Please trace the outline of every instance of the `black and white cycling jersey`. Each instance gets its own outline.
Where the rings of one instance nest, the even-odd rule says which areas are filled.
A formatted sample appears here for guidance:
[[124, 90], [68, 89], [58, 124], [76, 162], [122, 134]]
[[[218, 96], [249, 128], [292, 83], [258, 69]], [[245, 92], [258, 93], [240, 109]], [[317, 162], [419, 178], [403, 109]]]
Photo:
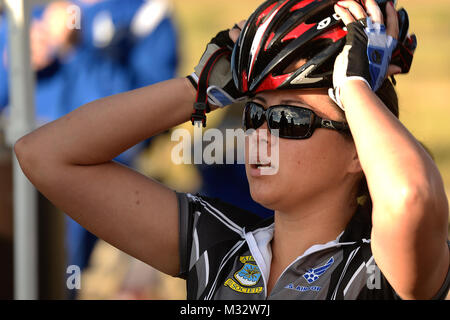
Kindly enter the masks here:
[[[216, 199], [189, 194], [177, 193], [180, 215], [180, 250], [181, 268], [180, 277], [187, 280], [187, 298], [198, 300], [253, 300], [276, 299], [316, 300], [359, 299], [398, 299], [398, 296], [376, 264], [373, 257], [370, 244], [371, 224], [371, 213], [360, 206], [344, 231], [334, 240], [327, 243], [314, 245], [291, 263], [284, 271], [268, 297], [266, 288], [269, 275], [272, 255], [270, 243], [273, 237], [274, 225], [274, 217], [264, 220], [256, 215]], [[446, 297], [450, 284], [450, 275], [448, 275], [442, 288], [435, 298], [442, 299]]]

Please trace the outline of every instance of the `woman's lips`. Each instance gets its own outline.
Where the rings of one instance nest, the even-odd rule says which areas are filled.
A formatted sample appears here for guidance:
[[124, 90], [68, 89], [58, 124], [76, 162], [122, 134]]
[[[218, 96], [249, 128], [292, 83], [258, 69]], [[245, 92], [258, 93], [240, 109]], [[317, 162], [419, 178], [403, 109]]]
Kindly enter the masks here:
[[263, 172], [263, 168], [265, 168], [267, 170], [271, 168], [271, 163], [267, 163], [269, 164], [250, 164], [249, 167], [249, 173], [251, 177], [259, 177], [264, 176]]

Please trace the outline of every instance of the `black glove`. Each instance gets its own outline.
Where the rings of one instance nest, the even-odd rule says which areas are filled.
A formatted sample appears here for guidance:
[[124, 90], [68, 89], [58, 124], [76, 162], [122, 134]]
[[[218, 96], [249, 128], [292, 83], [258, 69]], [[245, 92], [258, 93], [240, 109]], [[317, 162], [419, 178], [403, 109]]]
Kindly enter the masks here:
[[392, 54], [397, 45], [397, 40], [386, 34], [386, 29], [384, 25], [377, 23], [373, 23], [370, 17], [366, 19], [357, 21], [347, 25], [348, 32], [347, 41], [342, 53], [336, 59], [333, 75], [333, 88], [329, 90], [330, 97], [343, 109], [344, 109], [340, 99], [340, 89], [347, 81], [356, 79], [364, 81], [374, 92], [380, 88], [387, 75], [388, 68], [391, 62]]
[[[219, 107], [224, 107], [234, 103], [243, 97], [234, 84], [232, 77], [230, 58], [234, 45], [234, 43], [229, 36], [229, 30], [225, 30], [217, 34], [208, 45], [198, 65], [194, 68], [195, 72], [188, 77], [196, 90], [201, 89], [202, 83], [199, 87], [199, 79], [206, 82], [206, 93], [208, 97], [208, 102]], [[221, 50], [220, 58], [217, 60], [217, 53]], [[202, 80], [202, 74], [204, 75]]]

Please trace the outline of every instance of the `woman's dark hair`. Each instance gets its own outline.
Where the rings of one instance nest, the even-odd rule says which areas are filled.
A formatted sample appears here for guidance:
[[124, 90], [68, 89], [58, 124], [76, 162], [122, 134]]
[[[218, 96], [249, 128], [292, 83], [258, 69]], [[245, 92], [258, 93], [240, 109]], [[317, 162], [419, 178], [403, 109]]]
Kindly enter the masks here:
[[[399, 103], [397, 94], [395, 89], [392, 83], [389, 79], [386, 79], [380, 89], [376, 93], [377, 95], [394, 115], [399, 119]], [[361, 179], [357, 195], [357, 200], [359, 204], [364, 206], [367, 208], [372, 209], [372, 202], [369, 191], [367, 181], [364, 175], [362, 179]]]

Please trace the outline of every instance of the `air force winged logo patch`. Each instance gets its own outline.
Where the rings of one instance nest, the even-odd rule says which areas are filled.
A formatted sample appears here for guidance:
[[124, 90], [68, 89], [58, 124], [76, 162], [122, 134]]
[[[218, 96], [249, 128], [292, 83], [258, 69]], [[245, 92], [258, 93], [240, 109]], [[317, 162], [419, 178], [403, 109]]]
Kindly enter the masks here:
[[318, 280], [320, 276], [326, 272], [331, 266], [334, 262], [334, 258], [332, 256], [325, 265], [316, 268], [312, 268], [307, 271], [303, 276], [309, 284], [310, 284]]

